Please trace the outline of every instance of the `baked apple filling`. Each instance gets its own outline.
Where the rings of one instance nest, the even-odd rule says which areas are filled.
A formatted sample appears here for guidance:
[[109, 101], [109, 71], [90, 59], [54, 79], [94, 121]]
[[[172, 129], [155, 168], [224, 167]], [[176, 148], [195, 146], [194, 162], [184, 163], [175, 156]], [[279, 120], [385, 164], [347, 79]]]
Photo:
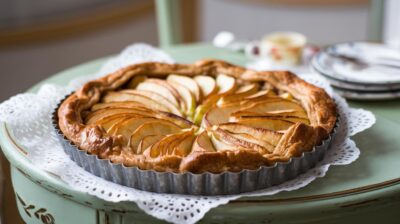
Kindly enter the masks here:
[[118, 136], [122, 143], [131, 153], [143, 155], [150, 158], [171, 155], [185, 157], [193, 151], [200, 151], [213, 152], [223, 150], [254, 150], [263, 155], [273, 153], [286, 130], [297, 123], [310, 124], [306, 111], [289, 93], [277, 90], [261, 82], [239, 82], [233, 77], [221, 74], [214, 78], [203, 75], [191, 77], [171, 74], [164, 79], [152, 78], [144, 76], [137, 76], [131, 79], [123, 88], [112, 91], [105, 92], [102, 97], [100, 103], [94, 104], [84, 118], [85, 124], [99, 126], [108, 134], [112, 136]]
[[102, 78], [87, 83], [79, 90], [64, 100], [58, 109], [58, 123], [63, 135], [80, 149], [115, 163], [160, 171], [184, 172], [188, 171], [196, 173], [207, 172], [219, 173], [226, 171], [239, 171], [245, 169], [256, 169], [261, 166], [272, 165], [280, 161], [285, 162], [310, 150], [328, 136], [336, 122], [336, 109], [332, 99], [321, 89], [305, 82], [289, 72], [282, 71], [274, 72], [258, 72], [249, 70], [220, 61], [204, 60], [192, 65], [153, 63], [146, 63], [130, 66]]

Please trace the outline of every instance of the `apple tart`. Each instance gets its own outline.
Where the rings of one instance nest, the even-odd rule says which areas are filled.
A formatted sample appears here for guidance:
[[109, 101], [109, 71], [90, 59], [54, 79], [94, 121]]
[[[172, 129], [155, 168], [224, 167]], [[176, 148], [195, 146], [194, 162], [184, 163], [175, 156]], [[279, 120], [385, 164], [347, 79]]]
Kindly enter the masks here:
[[256, 170], [262, 167], [271, 167], [279, 163], [285, 163], [312, 150], [330, 136], [335, 126], [337, 118], [335, 103], [325, 91], [304, 81], [287, 71], [274, 71], [258, 72], [215, 60], [203, 60], [190, 65], [181, 64], [146, 63], [129, 66], [99, 79], [89, 82], [62, 101], [56, 111], [56, 125], [63, 137], [80, 151], [115, 164], [121, 164], [124, 168], [134, 167], [140, 170], [147, 170], [177, 173], [218, 174], [225, 172], [239, 172], [245, 170]]

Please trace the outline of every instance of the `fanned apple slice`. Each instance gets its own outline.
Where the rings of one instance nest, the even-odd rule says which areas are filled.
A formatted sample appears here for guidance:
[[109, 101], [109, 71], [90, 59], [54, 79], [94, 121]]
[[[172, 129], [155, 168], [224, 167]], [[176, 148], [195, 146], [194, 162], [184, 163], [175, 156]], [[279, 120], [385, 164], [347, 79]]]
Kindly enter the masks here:
[[171, 74], [167, 77], [167, 81], [169, 81], [177, 83], [184, 86], [195, 96], [196, 102], [200, 102], [202, 97], [200, 89], [197, 83], [193, 79], [189, 77]]
[[104, 117], [116, 114], [124, 115], [128, 114], [133, 115], [140, 115], [144, 117], [154, 117], [170, 121], [178, 125], [183, 128], [189, 128], [193, 126], [193, 123], [189, 121], [182, 117], [172, 113], [163, 111], [156, 111], [143, 107], [131, 107], [130, 108], [131, 104], [130, 100], [125, 102], [119, 102], [103, 103], [99, 104], [101, 109], [97, 109], [91, 112], [87, 115], [85, 120], [92, 119], [91, 123]]
[[182, 117], [168, 112], [164, 112], [160, 111], [155, 117], [162, 119], [164, 119], [172, 122], [178, 125], [183, 128], [192, 128], [194, 124], [190, 121]]
[[126, 87], [126, 88], [131, 89], [135, 89], [139, 83], [144, 82], [147, 78], [147, 76], [143, 75], [137, 75], [133, 77], [129, 82]]
[[180, 141], [177, 141], [177, 144], [174, 145], [173, 148], [172, 152], [168, 154], [171, 154], [183, 157], [187, 156], [191, 151], [193, 146], [193, 143], [196, 137], [193, 132], [189, 133], [188, 132], [187, 136]]
[[208, 135], [207, 131], [203, 131], [197, 136], [193, 144], [192, 151], [212, 152], [216, 151], [212, 142], [211, 141], [210, 137]]
[[218, 89], [218, 90], [217, 94], [213, 95], [212, 95], [205, 100], [201, 105], [196, 108], [194, 119], [194, 123], [198, 124], [201, 123], [205, 113], [213, 107], [218, 101], [222, 96], [227, 95], [234, 92], [236, 90], [237, 86], [235, 79], [235, 78], [225, 75], [221, 74], [217, 76], [216, 82]]
[[274, 91], [270, 90], [261, 90], [256, 93], [248, 96], [243, 99], [247, 100], [251, 100], [256, 102], [259, 101], [265, 100], [271, 98], [276, 98], [278, 97]]
[[91, 124], [102, 120], [110, 116], [118, 116], [122, 117], [126, 116], [137, 117], [139, 116], [144, 117], [152, 117], [169, 121], [176, 124], [182, 128], [188, 128], [192, 127], [193, 123], [187, 120], [180, 116], [167, 112], [147, 110], [141, 110], [144, 108], [105, 108], [90, 113], [86, 118], [86, 123]]
[[130, 89], [126, 90], [122, 90], [118, 92], [125, 93], [126, 93], [134, 95], [141, 95], [149, 98], [158, 102], [168, 108], [168, 110], [172, 112], [173, 113], [180, 113], [180, 108], [175, 106], [173, 103], [166, 98], [161, 95], [157, 93], [152, 91], [138, 90], [133, 90]]
[[196, 76], [193, 78], [195, 82], [199, 85], [203, 97], [203, 101], [210, 96], [215, 94], [218, 92], [218, 88], [214, 79], [208, 76], [198, 75], [200, 76]]
[[[140, 127], [145, 127], [140, 131], [144, 131], [147, 127], [147, 129], [160, 129], [159, 132], [155, 132], [153, 133], [162, 135], [161, 134], [168, 131], [171, 132], [167, 134], [179, 132], [181, 129], [180, 127], [173, 123], [168, 121], [154, 118], [132, 118], [121, 122], [113, 131], [112, 127], [110, 130], [110, 134], [117, 135], [122, 135], [126, 141], [126, 145], [128, 145], [130, 140], [132, 140], [132, 136], [134, 136], [136, 132]], [[138, 142], [137, 144], [135, 141], [135, 146], [137, 147]]]
[[250, 135], [255, 138], [260, 140], [265, 141], [274, 146], [276, 146], [279, 142], [283, 134], [278, 132], [267, 129], [261, 128], [257, 128], [249, 126], [244, 125], [239, 123], [226, 123], [224, 124], [217, 125], [224, 130], [237, 134], [246, 134]]
[[237, 84], [235, 78], [233, 77], [222, 74], [219, 74], [216, 79], [216, 83], [218, 87], [218, 95], [227, 94], [233, 93], [237, 88]]
[[109, 116], [104, 118], [99, 121], [95, 122], [95, 123], [99, 125], [107, 132], [111, 127], [117, 123], [121, 122], [122, 120], [126, 119], [126, 117], [119, 114], [111, 116]]
[[110, 108], [138, 108], [144, 110], [152, 110], [148, 108], [143, 104], [138, 102], [131, 101], [127, 101], [125, 102], [118, 102], [100, 103], [96, 104], [92, 106], [91, 111], [96, 111], [101, 109]]
[[162, 135], [149, 135], [144, 137], [143, 137], [138, 145], [136, 150], [136, 154], [142, 154], [145, 149], [146, 149], [166, 136]]
[[88, 124], [96, 123], [96, 122], [101, 120], [110, 116], [117, 115], [121, 116], [121, 117], [126, 115], [135, 116], [141, 116], [146, 117], [151, 116], [149, 112], [145, 111], [135, 110], [137, 109], [125, 108], [115, 108], [111, 109], [103, 109], [92, 112], [88, 114], [85, 118], [84, 122]]
[[151, 109], [163, 111], [168, 111], [170, 112], [166, 106], [157, 102], [158, 101], [153, 100], [150, 98], [144, 96], [138, 95], [134, 95], [125, 93], [115, 92], [108, 92], [102, 99], [103, 103], [116, 102], [120, 102], [131, 101], [138, 102], [145, 105]]
[[309, 125], [310, 125], [310, 121], [307, 119], [297, 117], [283, 116], [279, 117], [281, 116], [266, 116], [267, 118], [278, 119], [291, 122], [296, 123], [301, 122], [299, 123], [303, 123]]
[[[131, 132], [130, 141], [129, 143], [132, 149], [137, 149], [140, 142], [144, 137], [154, 135], [159, 135], [164, 137], [167, 135], [180, 132], [181, 128], [180, 127], [169, 122], [163, 122], [162, 120], [158, 120], [156, 121], [148, 122], [143, 124], [139, 127], [132, 133]], [[147, 147], [140, 149], [143, 150], [147, 148]], [[140, 153], [142, 152], [138, 152], [136, 153]]]
[[146, 81], [139, 84], [136, 89], [138, 90], [149, 91], [154, 92], [166, 98], [177, 107], [181, 107], [180, 96], [176, 89], [174, 88], [165, 81], [164, 80], [152, 79], [147, 79]]
[[169, 135], [166, 136], [157, 142], [146, 149], [144, 150], [143, 155], [148, 156], [146, 157], [156, 158], [161, 156], [168, 155], [168, 153], [172, 153], [171, 145], [176, 144], [180, 141], [181, 141], [187, 137], [188, 133], [194, 133], [190, 130], [188, 131], [184, 131], [182, 132]]
[[258, 92], [259, 86], [257, 83], [253, 83], [251, 84], [245, 85], [237, 89], [234, 93], [225, 95], [220, 98], [217, 104], [219, 106], [226, 104], [228, 102], [235, 101], [239, 101], [245, 99], [245, 98], [255, 94]]
[[243, 98], [239, 98], [235, 99], [233, 96], [229, 101], [227, 101], [222, 105], [219, 106], [228, 106], [232, 104], [236, 104], [240, 103], [242, 105], [250, 105], [255, 104], [260, 102], [273, 101], [279, 101], [284, 100], [276, 95], [273, 91], [269, 90], [261, 90], [256, 93], [245, 97]]
[[251, 149], [255, 149], [262, 154], [271, 153], [272, 153], [275, 147], [276, 146], [274, 146], [268, 142], [257, 138], [252, 135], [245, 133], [230, 133], [232, 136], [242, 141], [245, 141], [247, 146], [248, 143], [254, 144], [254, 145], [247, 148]]
[[194, 113], [194, 111], [196, 107], [196, 99], [192, 92], [186, 87], [185, 86], [173, 81], [168, 80], [168, 81], [178, 92], [181, 96], [184, 102], [185, 108], [185, 113], [188, 117], [192, 117]]
[[[200, 125], [202, 121], [204, 116], [207, 112], [208, 111], [212, 108], [213, 103], [215, 103], [218, 101], [218, 97], [214, 97], [217, 95], [213, 95], [215, 96], [211, 96], [206, 102], [201, 105], [197, 106], [196, 110], [194, 112], [194, 116], [193, 121], [194, 123]], [[213, 98], [214, 99], [213, 102], [209, 99]]]
[[225, 142], [232, 144], [232, 145], [237, 146], [248, 149], [257, 151], [262, 154], [264, 154], [272, 152], [274, 148], [272, 145], [266, 142], [256, 139], [250, 135], [248, 134], [236, 134], [222, 129], [217, 126], [213, 126], [213, 132], [221, 139]]
[[216, 133], [211, 133], [211, 137], [210, 138], [213, 145], [216, 151], [233, 150], [238, 149], [239, 147], [232, 144], [228, 142], [226, 142], [215, 134]]
[[235, 112], [241, 110], [241, 108], [240, 104], [237, 104], [228, 106], [220, 107], [214, 107], [210, 109], [209, 110], [204, 116], [202, 123], [203, 127], [208, 130], [209, 129], [213, 126], [218, 124], [225, 123], [229, 122], [230, 115]]
[[170, 143], [172, 141], [176, 138], [180, 137], [180, 133], [176, 133], [178, 134], [174, 134], [168, 135], [164, 137], [144, 150], [142, 154], [147, 157], [153, 158], [157, 158], [158, 157], [163, 156], [166, 149]]
[[242, 118], [267, 118], [280, 120], [287, 121], [295, 123], [300, 122], [309, 125], [310, 123], [311, 122], [307, 119], [297, 117], [289, 116], [279, 116], [273, 115], [275, 116], [270, 116], [262, 114], [259, 115], [255, 114], [254, 116], [254, 114], [250, 116], [231, 116], [229, 120], [231, 122], [235, 122], [241, 119]]
[[241, 124], [244, 125], [253, 127], [258, 128], [262, 128], [271, 130], [276, 131], [282, 131], [286, 130], [291, 126], [295, 124], [295, 123], [288, 121], [281, 120], [277, 119], [268, 118], [248, 117], [244, 118], [239, 118], [236, 122]]
[[292, 101], [284, 100], [278, 100], [272, 99], [274, 100], [267, 100], [255, 103], [248, 102], [249, 106], [245, 108], [243, 108], [243, 111], [253, 112], [260, 113], [271, 112], [275, 111], [288, 110], [293, 110], [298, 112], [299, 113], [299, 117], [306, 117], [307, 115], [305, 111], [300, 104], [297, 103]]
[[170, 91], [177, 101], [183, 112], [184, 108], [184, 103], [182, 98], [178, 91], [171, 85], [165, 80], [155, 79], [148, 79], [148, 82], [157, 84], [162, 86], [166, 88]]
[[[123, 123], [128, 120], [133, 119], [144, 119], [143, 117], [133, 116], [132, 116], [126, 115], [128, 116], [124, 116], [123, 119], [117, 121], [106, 130], [106, 132], [110, 135], [115, 135], [116, 130], [120, 127], [121, 123]], [[127, 140], [125, 137], [125, 142], [126, 144]], [[149, 118], [148, 116], [147, 118]]]
[[231, 114], [231, 117], [235, 118], [236, 117], [257, 116], [261, 116], [280, 117], [292, 117], [308, 120], [308, 118], [306, 114], [302, 111], [301, 112], [291, 109], [287, 110], [279, 110], [267, 112], [254, 112], [247, 110], [243, 110], [235, 112]]
[[133, 117], [126, 119], [119, 123], [118, 123], [109, 130], [109, 134], [114, 135], [121, 135], [128, 141], [137, 128], [146, 123], [150, 122], [161, 121], [161, 120], [151, 117], [145, 117], [147, 118], [141, 117]]

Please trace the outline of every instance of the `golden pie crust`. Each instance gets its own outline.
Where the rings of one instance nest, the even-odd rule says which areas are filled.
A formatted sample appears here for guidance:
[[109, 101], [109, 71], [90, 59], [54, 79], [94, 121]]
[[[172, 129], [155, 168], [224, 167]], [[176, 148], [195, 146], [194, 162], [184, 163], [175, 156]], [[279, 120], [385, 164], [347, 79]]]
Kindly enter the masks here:
[[[226, 171], [236, 172], [245, 169], [257, 169], [261, 166], [269, 166], [279, 162], [284, 162], [296, 157], [318, 145], [329, 136], [335, 125], [337, 117], [336, 106], [332, 99], [324, 90], [304, 81], [288, 71], [258, 71], [250, 70], [218, 60], [202, 60], [192, 64], [168, 64], [152, 62], [132, 65], [117, 71], [99, 79], [89, 82], [62, 102], [57, 111], [59, 127], [65, 137], [81, 150], [85, 150], [90, 154], [94, 154], [103, 159], [108, 159], [115, 163], [119, 163], [129, 167], [135, 166], [144, 170], [166, 171], [179, 173], [186, 172], [200, 173], [205, 172], [220, 173]], [[124, 142], [121, 136], [108, 134], [100, 125], [92, 124], [85, 124], [85, 116], [92, 107], [101, 101], [105, 93], [123, 88], [131, 80], [137, 76], [143, 75], [153, 78], [164, 79], [171, 74], [192, 77], [199, 75], [205, 75], [213, 77], [222, 74], [233, 77], [239, 82], [263, 82], [276, 90], [288, 93], [303, 107], [307, 114], [309, 123], [297, 122], [284, 131], [278, 143], [270, 153], [264, 153], [241, 146], [227, 150], [204, 151], [193, 147], [191, 151], [184, 155], [171, 154], [159, 156], [149, 156], [149, 153], [137, 153]], [[207, 132], [213, 132], [212, 128], [206, 129]]]

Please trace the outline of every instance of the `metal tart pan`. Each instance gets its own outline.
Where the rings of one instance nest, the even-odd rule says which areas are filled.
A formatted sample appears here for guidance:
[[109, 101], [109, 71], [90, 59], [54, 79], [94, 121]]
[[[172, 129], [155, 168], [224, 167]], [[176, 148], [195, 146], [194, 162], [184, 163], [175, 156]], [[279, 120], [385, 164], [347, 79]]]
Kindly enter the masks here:
[[339, 117], [337, 120], [334, 128], [332, 132], [320, 145], [316, 146], [311, 150], [303, 153], [301, 156], [292, 158], [286, 162], [278, 162], [272, 166], [263, 166], [256, 170], [249, 170], [245, 169], [239, 172], [223, 172], [218, 174], [206, 172], [198, 174], [188, 172], [182, 173], [164, 172], [160, 172], [152, 170], [142, 170], [136, 167], [127, 167], [121, 164], [112, 163], [109, 159], [102, 159], [95, 155], [89, 154], [85, 151], [80, 149], [64, 136], [58, 125], [57, 111], [60, 103], [53, 113], [52, 120], [56, 132], [65, 151], [75, 163], [89, 172], [97, 176], [112, 182], [125, 186], [145, 191], [160, 193], [195, 195], [228, 195], [237, 194], [264, 189], [284, 182], [295, 178], [316, 166], [318, 162], [322, 160], [337, 132], [339, 125]]

